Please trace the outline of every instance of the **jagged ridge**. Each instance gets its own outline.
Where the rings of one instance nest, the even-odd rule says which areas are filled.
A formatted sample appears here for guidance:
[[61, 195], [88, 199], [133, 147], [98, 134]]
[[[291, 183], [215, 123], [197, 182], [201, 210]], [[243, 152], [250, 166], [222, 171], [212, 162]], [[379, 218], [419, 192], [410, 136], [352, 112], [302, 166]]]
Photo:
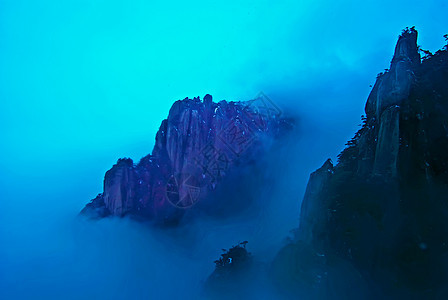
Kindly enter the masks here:
[[104, 191], [83, 208], [82, 213], [94, 217], [133, 215], [163, 223], [177, 223], [185, 213], [185, 209], [206, 198], [208, 193], [216, 188], [220, 181], [234, 168], [235, 162], [243, 165], [259, 158], [266, 149], [263, 137], [275, 138], [291, 127], [291, 123], [280, 117], [281, 112], [263, 93], [257, 99], [247, 102], [232, 102], [222, 101], [215, 103], [210, 95], [205, 95], [203, 102], [199, 98], [178, 100], [172, 105], [167, 119], [163, 120], [156, 136], [155, 146], [151, 154], [143, 157], [137, 165], [129, 158], [121, 159], [106, 173], [104, 181]]
[[[316, 284], [309, 295], [316, 295], [319, 287], [330, 286], [335, 289], [325, 296], [340, 294], [342, 299], [353, 298], [415, 297], [420, 298], [447, 297], [448, 293], [445, 283], [448, 278], [448, 200], [448, 73], [448, 54], [447, 47], [420, 60], [417, 43], [417, 31], [413, 28], [403, 31], [398, 40], [389, 71], [379, 75], [366, 104], [362, 127], [339, 156], [335, 167], [330, 160], [311, 175], [302, 204], [301, 217], [296, 242], [281, 251], [273, 267], [280, 279], [293, 276], [311, 276]], [[317, 262], [303, 269], [303, 264], [287, 268], [290, 273], [286, 275], [280, 266], [283, 261], [297, 261], [301, 255]], [[341, 276], [348, 280], [356, 280], [356, 287], [348, 290], [341, 281]], [[335, 273], [335, 266], [341, 269]]]

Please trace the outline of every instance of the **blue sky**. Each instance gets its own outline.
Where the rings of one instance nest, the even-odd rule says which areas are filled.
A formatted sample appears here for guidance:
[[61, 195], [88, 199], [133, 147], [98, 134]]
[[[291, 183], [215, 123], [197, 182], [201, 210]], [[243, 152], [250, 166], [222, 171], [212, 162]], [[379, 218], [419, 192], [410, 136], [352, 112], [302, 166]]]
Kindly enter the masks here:
[[309, 145], [312, 163], [302, 171], [307, 174], [328, 156], [334, 158], [356, 129], [368, 93], [377, 73], [388, 67], [397, 37], [403, 27], [415, 25], [420, 33], [419, 43], [426, 49], [435, 50], [443, 46], [443, 35], [448, 31], [447, 2], [440, 0], [424, 1], [362, 1], [191, 1], [187, 2], [121, 1], [35, 1], [1, 0], [0, 5], [0, 123], [1, 184], [10, 195], [24, 182], [41, 186], [43, 182], [65, 187], [68, 180], [76, 183], [79, 199], [74, 201], [70, 211], [101, 190], [103, 173], [120, 157], [127, 156], [138, 159], [151, 151], [158, 126], [175, 100], [212, 93], [215, 100], [249, 100], [261, 90], [285, 110], [300, 116], [303, 135], [319, 141], [314, 145]]
[[344, 76], [355, 84], [356, 95], [348, 89], [343, 105], [353, 106], [352, 121], [356, 123], [368, 90], [377, 73], [387, 67], [397, 35], [403, 27], [415, 24], [420, 31], [420, 43], [433, 51], [443, 45], [443, 35], [448, 29], [446, 18], [447, 4], [443, 1], [338, 1], [190, 1], [186, 2], [110, 1], [0, 1], [0, 81], [2, 144], [1, 150], [8, 158], [7, 165], [63, 159], [67, 163], [107, 152], [115, 156], [140, 157], [151, 150], [154, 134], [173, 101], [186, 97], [201, 96], [209, 92], [217, 99], [249, 99], [262, 90], [281, 104], [283, 100], [274, 95], [292, 92], [298, 112], [309, 115], [320, 110], [333, 110], [335, 105], [331, 90], [316, 108], [314, 103], [323, 91], [312, 87], [324, 82], [329, 90], [338, 89]]
[[[48, 265], [70, 264], [76, 252], [71, 246], [77, 243], [67, 237], [71, 227], [64, 222], [73, 218], [88, 200], [101, 191], [103, 175], [119, 157], [131, 157], [136, 160], [151, 152], [156, 132], [174, 100], [212, 94], [215, 100], [248, 100], [262, 91], [287, 113], [299, 116], [299, 122], [302, 164], [297, 166], [294, 182], [304, 188], [309, 173], [321, 165], [328, 156], [334, 158], [357, 129], [366, 99], [377, 74], [389, 66], [397, 37], [404, 27], [415, 25], [419, 32], [419, 44], [433, 52], [444, 45], [443, 35], [448, 33], [448, 3], [443, 0], [415, 1], [387, 1], [383, 0], [351, 1], [300, 0], [290, 1], [152, 1], [80, 0], [50, 1], [0, 0], [0, 245], [8, 245], [0, 249], [0, 278], [6, 274], [17, 291], [33, 282], [37, 290], [52, 285], [55, 273], [18, 273], [36, 262], [43, 271]], [[300, 193], [292, 201], [300, 203]], [[297, 212], [289, 209], [294, 219]]]

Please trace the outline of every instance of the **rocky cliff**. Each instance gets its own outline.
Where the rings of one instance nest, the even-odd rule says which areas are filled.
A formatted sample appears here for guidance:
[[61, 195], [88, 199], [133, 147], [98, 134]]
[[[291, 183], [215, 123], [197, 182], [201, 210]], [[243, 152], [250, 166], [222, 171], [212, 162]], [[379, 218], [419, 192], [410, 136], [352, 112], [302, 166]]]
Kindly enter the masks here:
[[[262, 93], [256, 99], [245, 102], [232, 102], [222, 101], [215, 103], [210, 95], [206, 95], [202, 101], [198, 98], [177, 101], [172, 105], [167, 119], [163, 120], [156, 136], [154, 149], [151, 154], [143, 158], [136, 165], [130, 158], [120, 159], [106, 174], [104, 180], [104, 190], [83, 209], [82, 214], [97, 217], [130, 215], [167, 224], [177, 223], [193, 205], [195, 210], [212, 206], [220, 207], [220, 203], [213, 203], [218, 197], [209, 197], [225, 179], [234, 177], [235, 170], [255, 164], [269, 148], [270, 142], [282, 135], [291, 128], [291, 123], [279, 117], [282, 111]], [[247, 201], [247, 199], [238, 199], [238, 201]]]
[[[403, 31], [398, 40], [390, 68], [384, 73], [379, 74], [366, 104], [362, 127], [339, 156], [339, 161], [335, 167], [330, 161], [311, 175], [302, 204], [300, 224], [295, 242], [283, 249], [274, 263], [274, 270], [283, 285], [288, 281], [290, 291], [299, 284], [296, 278], [309, 278], [313, 283], [313, 287], [308, 289], [309, 295], [318, 295], [322, 298], [341, 299], [356, 298], [445, 299], [448, 295], [446, 283], [448, 279], [448, 57], [447, 47], [421, 59], [417, 42], [417, 31], [412, 28]], [[342, 283], [341, 277], [358, 283], [350, 289]], [[301, 256], [317, 262], [305, 265], [299, 261]], [[296, 262], [285, 269], [283, 265], [285, 261]], [[325, 295], [317, 293], [322, 288], [329, 292]]]

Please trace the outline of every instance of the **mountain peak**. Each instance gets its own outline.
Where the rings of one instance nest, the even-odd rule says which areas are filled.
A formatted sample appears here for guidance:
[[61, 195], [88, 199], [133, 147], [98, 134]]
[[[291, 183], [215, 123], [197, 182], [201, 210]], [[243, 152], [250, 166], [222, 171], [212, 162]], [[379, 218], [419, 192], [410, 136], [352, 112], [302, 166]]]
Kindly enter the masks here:
[[[366, 289], [367, 295], [378, 291], [386, 295], [376, 295], [375, 298], [415, 298], [423, 299], [446, 298], [447, 259], [448, 209], [446, 202], [448, 191], [448, 79], [448, 49], [444, 48], [421, 61], [417, 48], [417, 30], [407, 27], [399, 37], [390, 70], [379, 75], [366, 104], [367, 117], [363, 119], [363, 125], [339, 156], [339, 161], [332, 172], [326, 171], [326, 164], [311, 174], [302, 204], [298, 239], [315, 251], [317, 256], [337, 258], [348, 262], [357, 269], [352, 275], [359, 279], [359, 273], [373, 290]], [[326, 285], [329, 281], [338, 282], [338, 278], [327, 277], [330, 272], [324, 271], [322, 277], [326, 276]], [[303, 255], [299, 242], [296, 247], [298, 257]], [[322, 265], [313, 265], [314, 270]], [[358, 295], [355, 299], [366, 298]], [[301, 275], [306, 272], [300, 268]]]
[[420, 64], [420, 56], [418, 50], [417, 42], [418, 34], [417, 30], [413, 27], [404, 29], [398, 39], [395, 49], [394, 55], [392, 60], [392, 64], [402, 61], [406, 61], [407, 60], [414, 64]]
[[257, 99], [245, 102], [228, 102], [224, 100], [217, 103], [213, 102], [212, 95], [206, 94], [203, 101], [198, 97], [175, 101], [170, 110], [167, 118], [163, 120], [156, 135], [154, 148], [151, 154], [142, 158], [138, 164], [134, 165], [131, 159], [121, 159], [106, 174], [104, 180], [104, 191], [89, 204], [82, 212], [95, 218], [107, 215], [121, 216], [130, 215], [166, 224], [176, 224], [186, 214], [186, 208], [190, 208], [200, 200], [206, 202], [206, 205], [201, 203], [197, 209], [205, 206], [221, 205], [217, 203], [210, 203], [213, 199], [207, 195], [213, 192], [224, 178], [228, 179], [228, 175], [234, 169], [260, 159], [267, 150], [260, 138], [276, 138], [285, 132], [290, 126], [286, 120], [264, 113], [266, 102], [257, 106]]
[[391, 62], [390, 68], [379, 74], [375, 84], [370, 94], [365, 107], [366, 114], [368, 119], [373, 118], [379, 119], [384, 111], [389, 108], [395, 106], [400, 106], [404, 100], [408, 98], [411, 87], [415, 80], [415, 70], [421, 63], [420, 55], [418, 51], [417, 40], [418, 34], [414, 27], [404, 29], [402, 33], [399, 37], [396, 45], [393, 58]]

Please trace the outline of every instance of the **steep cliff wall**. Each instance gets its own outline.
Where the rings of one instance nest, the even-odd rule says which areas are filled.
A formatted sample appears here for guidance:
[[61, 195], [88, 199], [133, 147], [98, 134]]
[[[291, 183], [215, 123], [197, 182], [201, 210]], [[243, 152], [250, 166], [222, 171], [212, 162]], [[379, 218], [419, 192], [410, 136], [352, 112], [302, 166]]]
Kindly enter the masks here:
[[132, 215], [164, 223], [177, 223], [188, 209], [200, 201], [213, 201], [209, 196], [226, 176], [234, 170], [258, 160], [268, 149], [266, 139], [276, 139], [291, 128], [291, 123], [280, 117], [281, 111], [265, 96], [261, 94], [258, 98], [247, 102], [232, 102], [222, 101], [215, 103], [210, 95], [205, 95], [203, 102], [199, 98], [179, 100], [172, 105], [167, 119], [163, 120], [156, 136], [155, 146], [151, 154], [143, 158], [137, 165], [130, 159], [121, 159], [106, 173], [104, 181], [104, 191], [84, 209], [83, 213], [95, 217], [107, 214], [117, 216]]
[[[417, 32], [412, 28], [404, 30], [398, 41], [389, 71], [379, 75], [366, 104], [362, 127], [347, 144], [347, 148], [340, 154], [338, 163], [333, 169], [329, 162], [311, 175], [302, 205], [301, 219], [296, 242], [284, 249], [274, 263], [274, 270], [281, 270], [280, 265], [286, 255], [299, 257], [310, 253], [323, 258], [319, 264], [307, 266], [308, 270], [301, 265], [288, 267], [292, 276], [309, 273], [318, 283], [315, 288], [327, 288], [340, 281], [341, 276], [361, 278], [367, 289], [358, 293], [354, 298], [432, 299], [448, 297], [446, 282], [448, 278], [448, 95], [448, 54], [447, 47], [421, 60], [417, 45]], [[335, 288], [329, 295], [337, 295]], [[313, 268], [322, 271], [312, 273]]]

